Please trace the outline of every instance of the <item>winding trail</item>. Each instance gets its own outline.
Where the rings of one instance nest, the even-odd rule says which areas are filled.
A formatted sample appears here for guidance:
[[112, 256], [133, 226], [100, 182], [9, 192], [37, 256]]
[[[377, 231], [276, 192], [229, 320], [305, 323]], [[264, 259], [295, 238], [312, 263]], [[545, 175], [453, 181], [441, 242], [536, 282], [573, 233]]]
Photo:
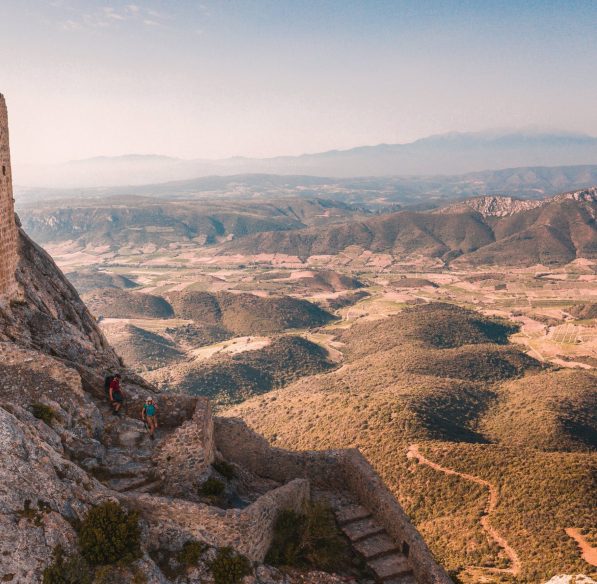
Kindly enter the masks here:
[[492, 539], [504, 550], [511, 562], [511, 567], [506, 569], [490, 568], [482, 568], [496, 572], [508, 573], [515, 576], [519, 574], [521, 569], [521, 561], [516, 551], [512, 548], [504, 537], [491, 525], [489, 517], [496, 507], [498, 500], [498, 492], [496, 487], [492, 484], [485, 480], [470, 474], [462, 473], [442, 466], [429, 460], [420, 452], [418, 444], [413, 444], [408, 447], [407, 457], [417, 459], [420, 464], [424, 464], [438, 471], [446, 474], [458, 476], [462, 478], [476, 483], [488, 489], [489, 493], [488, 501], [485, 510], [485, 514], [481, 517], [480, 522], [482, 526]]
[[597, 547], [591, 546], [584, 536], [581, 533], [579, 529], [573, 528], [566, 528], [565, 530], [568, 536], [574, 539], [577, 543], [580, 549], [582, 554], [582, 558], [589, 564], [593, 566], [597, 566]]

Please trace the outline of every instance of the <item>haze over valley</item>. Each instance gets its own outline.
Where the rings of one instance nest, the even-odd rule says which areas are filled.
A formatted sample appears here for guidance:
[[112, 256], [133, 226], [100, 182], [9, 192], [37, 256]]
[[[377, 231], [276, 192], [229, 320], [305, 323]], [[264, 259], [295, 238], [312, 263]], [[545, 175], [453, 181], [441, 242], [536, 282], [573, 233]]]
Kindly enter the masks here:
[[4, 0], [0, 25], [0, 581], [22, 584], [597, 584], [597, 34], [597, 3], [590, 1], [329, 0], [325, 2], [177, 0]]

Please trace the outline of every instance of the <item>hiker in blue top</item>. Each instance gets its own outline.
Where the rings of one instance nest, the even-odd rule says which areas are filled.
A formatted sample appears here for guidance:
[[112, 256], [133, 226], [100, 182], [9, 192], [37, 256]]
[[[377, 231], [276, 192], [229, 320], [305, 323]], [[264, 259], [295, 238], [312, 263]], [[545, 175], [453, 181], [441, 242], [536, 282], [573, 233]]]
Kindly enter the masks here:
[[152, 397], [148, 397], [143, 407], [142, 412], [142, 419], [146, 424], [149, 430], [150, 439], [153, 440], [154, 438], [154, 433], [158, 426], [157, 417], [157, 410], [158, 408]]

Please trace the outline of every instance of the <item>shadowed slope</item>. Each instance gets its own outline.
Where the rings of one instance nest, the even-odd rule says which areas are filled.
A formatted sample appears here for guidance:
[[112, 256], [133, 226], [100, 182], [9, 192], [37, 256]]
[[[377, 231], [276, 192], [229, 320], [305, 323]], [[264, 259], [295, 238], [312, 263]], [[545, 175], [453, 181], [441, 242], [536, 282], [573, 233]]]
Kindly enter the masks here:
[[183, 291], [168, 293], [168, 298], [172, 305], [177, 316], [209, 324], [220, 324], [237, 335], [247, 335], [277, 333], [290, 328], [306, 328], [318, 326], [328, 323], [334, 318], [330, 313], [307, 301], [285, 296], [263, 298], [252, 294], [243, 294], [221, 293], [213, 294], [205, 292]]
[[[573, 545], [560, 545], [560, 536], [569, 524], [589, 526], [591, 515], [588, 493], [591, 489], [590, 467], [592, 454], [538, 451], [555, 447], [586, 451], [586, 434], [594, 427], [588, 373], [543, 371], [541, 364], [508, 343], [507, 336], [517, 329], [513, 324], [484, 317], [476, 312], [444, 304], [427, 304], [405, 310], [393, 317], [371, 323], [358, 324], [341, 334], [347, 361], [339, 370], [303, 379], [283, 389], [260, 396], [227, 410], [226, 415], [240, 417], [278, 446], [313, 449], [354, 446], [362, 450], [400, 500], [443, 564], [468, 583], [481, 581], [473, 567], [495, 568], [498, 574], [512, 568], [511, 557], [488, 534], [479, 520], [487, 510], [487, 490], [456, 475], [447, 475], [407, 460], [406, 454], [412, 443], [419, 443], [431, 460], [496, 486], [501, 496], [490, 521], [521, 559], [519, 582], [537, 584], [560, 572], [579, 573], [586, 569]], [[557, 398], [557, 386], [576, 383], [577, 389], [568, 389]], [[542, 504], [550, 513], [537, 515], [537, 510]], [[557, 501], [550, 499], [549, 490], [557, 494]], [[544, 387], [551, 378], [554, 389]]]

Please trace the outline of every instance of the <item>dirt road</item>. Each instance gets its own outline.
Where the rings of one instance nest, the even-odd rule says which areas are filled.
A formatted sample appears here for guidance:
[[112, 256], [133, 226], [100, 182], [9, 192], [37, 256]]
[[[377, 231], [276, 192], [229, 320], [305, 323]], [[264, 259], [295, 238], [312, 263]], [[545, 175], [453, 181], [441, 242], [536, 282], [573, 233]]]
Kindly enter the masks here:
[[581, 534], [579, 529], [573, 528], [568, 528], [564, 531], [572, 538], [575, 539], [579, 546], [582, 554], [582, 558], [588, 563], [594, 566], [597, 566], [597, 547], [592, 547], [582, 534]]
[[440, 472], [451, 475], [455, 475], [467, 480], [474, 482], [488, 489], [489, 494], [487, 504], [485, 508], [485, 513], [480, 520], [481, 525], [494, 541], [501, 547], [502, 547], [509, 558], [511, 563], [511, 568], [507, 569], [484, 568], [489, 570], [512, 574], [516, 576], [520, 573], [521, 563], [517, 553], [509, 544], [505, 538], [490, 524], [490, 516], [497, 506], [498, 498], [498, 492], [496, 487], [487, 481], [478, 477], [450, 469], [442, 466], [429, 460], [420, 452], [417, 444], [413, 444], [408, 448], [407, 457], [417, 459], [420, 464], [424, 464]]

